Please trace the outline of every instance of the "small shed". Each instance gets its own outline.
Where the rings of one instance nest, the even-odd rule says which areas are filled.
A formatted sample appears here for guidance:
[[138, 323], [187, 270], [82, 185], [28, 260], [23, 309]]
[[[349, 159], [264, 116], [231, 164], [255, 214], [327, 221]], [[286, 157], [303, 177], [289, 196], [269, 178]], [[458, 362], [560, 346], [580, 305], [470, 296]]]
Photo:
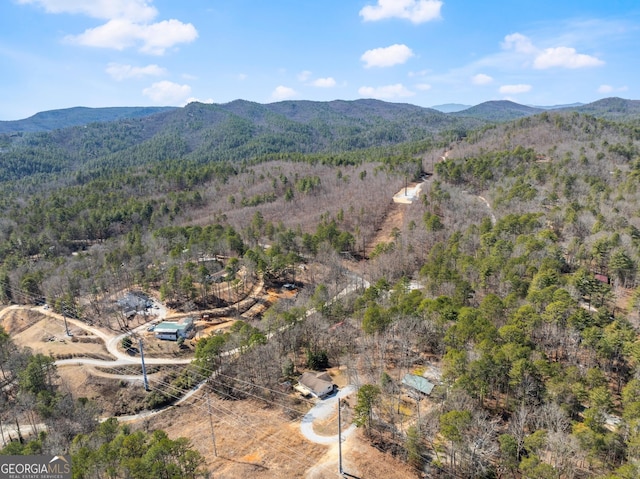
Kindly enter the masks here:
[[422, 395], [426, 396], [430, 395], [432, 391], [435, 386], [425, 378], [421, 376], [410, 374], [406, 374], [402, 380], [402, 384], [407, 387], [411, 391], [416, 391]]
[[329, 394], [334, 390], [334, 385], [332, 380], [328, 373], [305, 372], [299, 379], [295, 389], [297, 390], [306, 396], [311, 396], [319, 398], [323, 398]]

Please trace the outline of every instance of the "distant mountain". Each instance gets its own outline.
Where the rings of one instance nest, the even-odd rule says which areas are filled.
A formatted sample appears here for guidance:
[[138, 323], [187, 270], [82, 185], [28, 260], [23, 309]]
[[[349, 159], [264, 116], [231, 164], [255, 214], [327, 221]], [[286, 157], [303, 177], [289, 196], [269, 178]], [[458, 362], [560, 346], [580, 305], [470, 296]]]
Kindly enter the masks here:
[[109, 122], [118, 120], [144, 117], [158, 113], [175, 109], [175, 107], [121, 107], [99, 108], [75, 107], [71, 108], [46, 111], [38, 113], [26, 119], [11, 121], [0, 121], [0, 133], [36, 132], [49, 131], [75, 126], [81, 126], [97, 122]]
[[224, 110], [253, 121], [260, 119], [264, 120], [271, 115], [280, 115], [294, 122], [305, 123], [313, 122], [340, 123], [356, 121], [362, 121], [367, 122], [374, 119], [389, 121], [400, 121], [406, 116], [416, 116], [438, 122], [451, 123], [451, 118], [436, 110], [405, 103], [393, 103], [372, 99], [360, 99], [352, 101], [338, 100], [324, 102], [300, 100], [294, 101], [285, 101], [266, 104], [262, 104], [241, 100], [219, 105], [220, 109]]
[[70, 179], [70, 173], [95, 174], [106, 170], [147, 166], [177, 160], [201, 164], [223, 161], [235, 162], [272, 155], [327, 153], [336, 154], [374, 148], [384, 148], [404, 143], [430, 140], [442, 132], [450, 132], [455, 136], [463, 136], [465, 132], [486, 124], [483, 119], [452, 116], [438, 111], [409, 104], [391, 103], [370, 99], [351, 101], [316, 102], [310, 101], [288, 101], [266, 104], [238, 100], [223, 104], [208, 104], [193, 102], [182, 108], [166, 109], [147, 116], [100, 122], [43, 132], [26, 132], [19, 134], [0, 134], [0, 181], [13, 181], [36, 175], [50, 174]]
[[584, 103], [577, 102], [577, 103], [568, 104], [556, 105], [549, 106], [531, 105], [526, 105], [533, 108], [545, 110], [554, 110], [559, 109], [574, 108], [579, 107], [584, 105]]
[[[267, 104], [262, 104], [241, 100], [216, 105], [192, 103], [181, 110], [169, 113], [164, 120], [165, 128], [169, 123], [182, 130], [184, 124], [198, 118], [203, 127], [202, 131], [184, 131], [182, 135], [189, 145], [194, 156], [211, 155], [223, 157], [246, 158], [267, 153], [295, 152], [301, 153], [350, 151], [360, 149], [422, 140], [444, 130], [465, 130], [485, 124], [483, 120], [467, 118], [455, 118], [436, 110], [403, 103], [392, 103], [370, 99], [360, 99], [352, 101], [335, 100], [327, 102], [305, 101], [286, 101]], [[161, 120], [160, 116], [148, 118], [147, 124], [153, 119]]]
[[513, 102], [505, 100], [499, 101], [488, 101], [464, 110], [450, 114], [451, 116], [462, 117], [468, 117], [497, 122], [509, 121], [543, 112], [544, 110], [523, 105]]
[[452, 113], [464, 110], [472, 107], [472, 105], [468, 105], [453, 103], [447, 103], [449, 104], [436, 105], [431, 107], [431, 108], [439, 111], [445, 113]]
[[630, 100], [614, 97], [599, 100], [588, 104], [578, 103], [564, 105], [546, 106], [528, 106], [508, 101], [488, 101], [462, 111], [450, 113], [451, 116], [475, 118], [493, 122], [503, 122], [538, 114], [544, 111], [573, 112], [591, 115], [600, 118], [616, 121], [631, 121], [640, 119], [640, 100]]
[[561, 111], [573, 111], [598, 117], [610, 120], [619, 121], [637, 120], [640, 116], [640, 100], [629, 100], [616, 97], [612, 97], [599, 100], [582, 106], [562, 108]]
[[456, 130], [472, 128], [485, 123], [480, 119], [455, 118], [435, 110], [409, 104], [393, 103], [370, 99], [362, 99], [351, 101], [338, 100], [327, 102], [305, 101], [287, 101], [263, 104], [242, 100], [237, 100], [224, 104], [192, 103], [181, 109], [161, 115], [157, 115], [144, 119], [144, 135], [155, 134], [178, 133], [187, 146], [192, 155], [199, 157], [216, 157], [220, 159], [242, 159], [264, 154], [288, 152], [305, 153], [333, 151], [347, 151], [378, 146], [386, 146], [411, 141], [418, 141], [444, 130]]

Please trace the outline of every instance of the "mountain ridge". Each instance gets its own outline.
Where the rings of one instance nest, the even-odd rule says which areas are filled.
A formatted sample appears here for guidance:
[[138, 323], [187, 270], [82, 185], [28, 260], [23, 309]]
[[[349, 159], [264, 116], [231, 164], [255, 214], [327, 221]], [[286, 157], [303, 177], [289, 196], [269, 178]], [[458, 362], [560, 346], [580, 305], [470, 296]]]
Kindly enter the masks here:
[[106, 165], [122, 169], [143, 164], [157, 164], [178, 159], [203, 164], [222, 161], [236, 162], [274, 155], [329, 153], [335, 154], [375, 148], [383, 148], [405, 143], [428, 141], [443, 131], [451, 131], [456, 138], [464, 132], [486, 124], [484, 120], [473, 118], [456, 118], [431, 109], [405, 104], [363, 99], [355, 101], [313, 102], [288, 101], [266, 104], [238, 100], [224, 104], [209, 104], [193, 102], [184, 107], [163, 111], [143, 117], [80, 125], [47, 132], [0, 134], [0, 181], [12, 181], [36, 175], [54, 175], [68, 182], [70, 173], [103, 171]]
[[94, 108], [77, 106], [68, 108], [43, 111], [24, 119], [5, 121], [0, 121], [0, 134], [5, 134], [50, 131], [57, 129], [84, 125], [95, 122], [115, 121], [117, 120], [139, 118], [174, 109], [178, 107], [110, 107]]
[[540, 113], [546, 110], [523, 105], [507, 100], [493, 100], [485, 102], [464, 110], [452, 113], [451, 116], [464, 117], [470, 117], [493, 121], [507, 121], [517, 119], [521, 117], [533, 115]]
[[578, 103], [545, 107], [519, 104], [508, 100], [492, 100], [472, 106], [460, 104], [448, 104], [424, 107], [408, 103], [387, 102], [375, 99], [339, 100], [326, 101], [292, 100], [269, 103], [261, 103], [239, 99], [224, 103], [215, 104], [194, 102], [182, 107], [110, 107], [100, 108], [78, 107], [44, 111], [24, 119], [0, 122], [0, 134], [13, 134], [42, 132], [97, 123], [143, 118], [174, 111], [210, 108], [223, 115], [233, 114], [263, 124], [267, 117], [280, 115], [296, 122], [326, 121], [344, 123], [346, 118], [364, 120], [366, 116], [375, 116], [383, 120], [393, 120], [400, 112], [417, 116], [431, 115], [436, 121], [456, 123], [454, 119], [463, 118], [494, 122], [508, 121], [548, 111], [574, 111], [613, 120], [625, 120], [640, 115], [640, 101], [611, 97], [586, 104]]

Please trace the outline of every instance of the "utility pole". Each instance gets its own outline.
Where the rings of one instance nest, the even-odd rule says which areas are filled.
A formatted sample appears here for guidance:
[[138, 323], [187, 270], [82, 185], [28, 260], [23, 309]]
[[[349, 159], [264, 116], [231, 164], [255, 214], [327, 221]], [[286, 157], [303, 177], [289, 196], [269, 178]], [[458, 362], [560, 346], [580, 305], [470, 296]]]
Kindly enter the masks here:
[[72, 336], [69, 330], [68, 325], [67, 319], [66, 317], [68, 312], [67, 307], [63, 304], [62, 303], [61, 307], [63, 318], [66, 334], [69, 338], [70, 337]]
[[139, 339], [139, 345], [141, 357], [142, 370], [144, 383], [144, 387], [146, 391], [149, 391], [149, 386], [144, 358], [143, 345], [142, 339]]
[[212, 419], [212, 415], [210, 401], [209, 393], [207, 391], [207, 402], [209, 417], [210, 426], [212, 443], [213, 443], [214, 456], [217, 457], [217, 451], [215, 439], [214, 430]]
[[342, 449], [341, 442], [342, 444], [341, 425], [341, 408], [342, 402], [340, 398], [338, 398], [338, 432], [339, 430], [338, 439], [339, 461], [339, 472], [340, 476], [343, 476], [342, 453]]
[[70, 337], [72, 336], [69, 330], [66, 315], [66, 308], [63, 307], [63, 317], [66, 333], [67, 336]]

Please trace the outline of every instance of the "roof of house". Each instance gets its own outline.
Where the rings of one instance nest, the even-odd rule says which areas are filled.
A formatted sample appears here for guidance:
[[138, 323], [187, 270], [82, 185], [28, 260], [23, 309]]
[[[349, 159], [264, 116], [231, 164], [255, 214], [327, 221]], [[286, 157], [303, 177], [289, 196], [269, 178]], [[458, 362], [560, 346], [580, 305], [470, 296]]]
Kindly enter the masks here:
[[321, 372], [323, 373], [315, 373], [317, 379], [325, 381], [333, 385], [333, 381], [330, 375], [326, 372]]
[[167, 322], [162, 322], [155, 327], [153, 331], [157, 334], [164, 333], [174, 333], [185, 328], [177, 323]]
[[406, 385], [426, 395], [430, 394], [435, 386], [424, 377], [411, 374], [406, 374], [402, 380], [402, 384]]
[[187, 329], [192, 326], [193, 322], [193, 318], [187, 318], [178, 322], [165, 321], [160, 323], [153, 329], [156, 334], [167, 333], [173, 333]]
[[327, 391], [333, 389], [333, 383], [327, 372], [321, 373], [305, 372], [298, 380], [300, 384], [314, 394], [318, 396], [326, 394]]
[[147, 296], [140, 292], [128, 292], [121, 298], [117, 300], [117, 303], [124, 309], [128, 311], [131, 310], [136, 311], [145, 309], [152, 304], [150, 300]]

